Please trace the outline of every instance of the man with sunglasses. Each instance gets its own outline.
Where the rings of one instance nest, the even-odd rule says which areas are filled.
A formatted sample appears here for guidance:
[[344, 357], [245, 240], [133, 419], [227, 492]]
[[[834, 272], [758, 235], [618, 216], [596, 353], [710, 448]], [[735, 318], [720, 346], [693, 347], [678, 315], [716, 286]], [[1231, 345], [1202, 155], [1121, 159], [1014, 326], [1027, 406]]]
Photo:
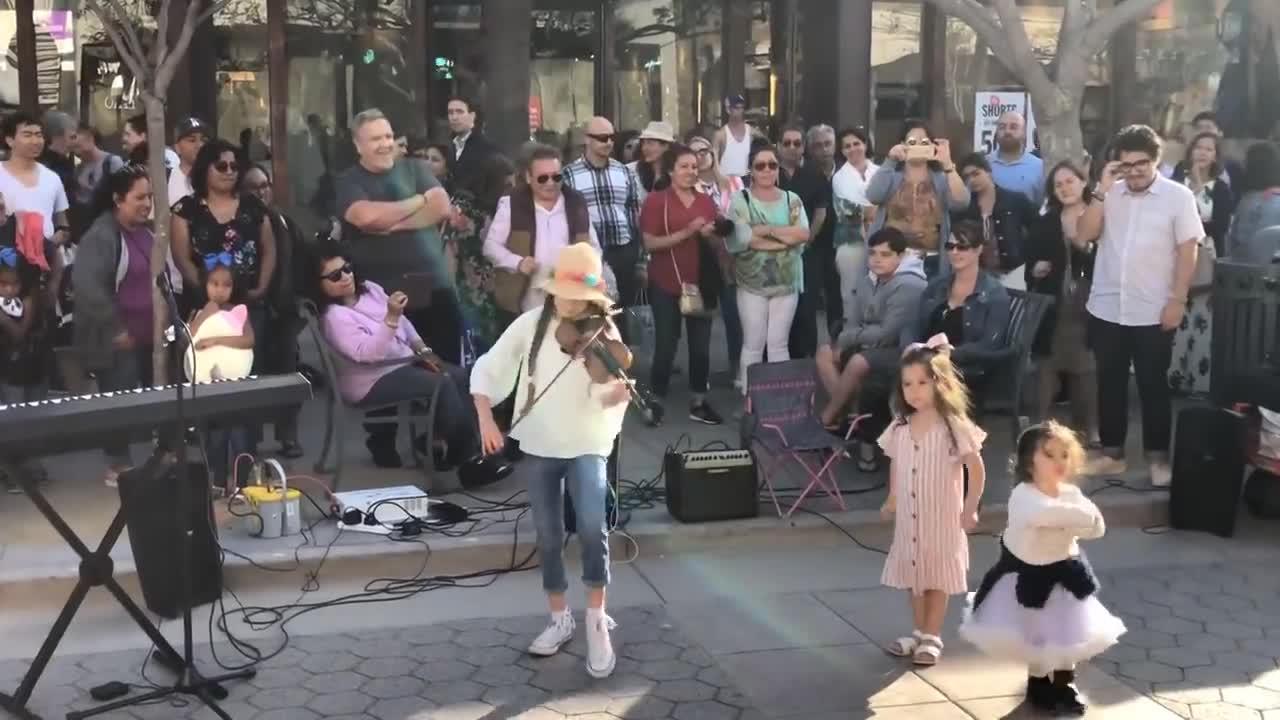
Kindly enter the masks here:
[[546, 295], [533, 280], [549, 271], [559, 251], [570, 244], [588, 243], [600, 253], [600, 244], [591, 220], [587, 202], [582, 194], [564, 185], [559, 150], [545, 145], [536, 145], [528, 151], [528, 164], [523, 183], [508, 195], [500, 199], [484, 241], [484, 253], [498, 271], [494, 278], [495, 304], [513, 317], [543, 305]]
[[[642, 250], [638, 237], [639, 191], [635, 175], [623, 164], [612, 156], [617, 136], [613, 125], [606, 117], [592, 117], [585, 127], [585, 148], [582, 156], [569, 163], [564, 169], [564, 184], [581, 194], [586, 203], [593, 229], [603, 248], [603, 259], [616, 278], [621, 303], [625, 308], [635, 303], [641, 286], [641, 268]], [[624, 322], [619, 324], [625, 340], [629, 339], [628, 324]]]
[[[805, 163], [805, 130], [798, 126], [788, 126], [783, 130], [779, 144], [778, 158], [780, 162], [778, 174], [778, 188], [797, 194], [804, 206], [806, 215], [810, 220], [811, 237], [816, 241], [822, 226], [826, 224], [826, 213], [831, 201], [831, 187], [829, 179], [825, 178], [815, 163]], [[814, 357], [818, 346], [817, 313], [825, 272], [814, 264], [822, 251], [812, 249], [811, 245], [805, 247], [805, 288], [798, 303], [789, 338], [789, 352], [792, 359]], [[834, 274], [834, 250], [831, 254], [830, 271]], [[834, 154], [834, 131], [831, 137], [831, 153]]]
[[1077, 222], [1076, 243], [1098, 243], [1091, 292], [1086, 308], [1089, 315], [1088, 341], [1096, 356], [1099, 403], [1099, 431], [1104, 453], [1088, 465], [1090, 474], [1105, 476], [1123, 475], [1127, 468], [1124, 452], [1129, 418], [1128, 392], [1132, 365], [1141, 403], [1143, 438], [1152, 484], [1160, 488], [1171, 483], [1169, 456], [1172, 414], [1168, 376], [1174, 332], [1181, 324], [1196, 263], [1198, 243], [1205, 235], [1194, 195], [1186, 186], [1161, 176], [1158, 171], [1162, 148], [1160, 137], [1149, 127], [1135, 124], [1120, 131], [1113, 143], [1116, 160], [1106, 165], [1094, 200]]

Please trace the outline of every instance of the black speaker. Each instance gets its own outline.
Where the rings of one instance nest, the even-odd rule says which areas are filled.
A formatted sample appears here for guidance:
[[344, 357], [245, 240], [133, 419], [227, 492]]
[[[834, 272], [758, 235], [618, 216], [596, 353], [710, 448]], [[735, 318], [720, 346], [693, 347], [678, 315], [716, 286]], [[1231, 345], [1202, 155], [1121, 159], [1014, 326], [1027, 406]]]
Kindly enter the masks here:
[[665, 503], [671, 516], [682, 523], [694, 523], [757, 517], [759, 486], [754, 456], [747, 449], [683, 452], [668, 452], [664, 457]]
[[1170, 495], [1170, 526], [1177, 529], [1200, 530], [1230, 538], [1234, 532], [1245, 468], [1244, 444], [1246, 429], [1245, 417], [1239, 413], [1221, 408], [1194, 407], [1182, 410], [1177, 417]]
[[179, 508], [177, 466], [154, 456], [146, 464], [119, 475], [118, 481], [121, 503], [138, 576], [146, 606], [160, 616], [171, 619], [179, 617], [183, 610], [182, 568], [186, 562], [179, 520], [182, 512], [192, 533], [191, 556], [188, 568], [191, 580], [193, 607], [213, 602], [222, 595], [220, 549], [217, 541], [207, 474], [203, 466], [192, 464], [187, 469], [188, 499], [187, 508]]

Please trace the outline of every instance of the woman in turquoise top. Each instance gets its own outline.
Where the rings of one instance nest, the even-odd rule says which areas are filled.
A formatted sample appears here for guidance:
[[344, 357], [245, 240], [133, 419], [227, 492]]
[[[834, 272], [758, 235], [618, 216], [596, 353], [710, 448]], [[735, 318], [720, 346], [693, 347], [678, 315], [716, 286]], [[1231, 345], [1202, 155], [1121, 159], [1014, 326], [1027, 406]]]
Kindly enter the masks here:
[[749, 161], [751, 177], [750, 188], [734, 195], [729, 213], [735, 224], [735, 233], [726, 240], [729, 252], [733, 254], [739, 312], [743, 327], [743, 345], [739, 366], [740, 379], [745, 393], [748, 366], [762, 361], [766, 346], [771, 363], [790, 360], [788, 345], [791, 325], [803, 284], [802, 250], [810, 237], [808, 221], [800, 196], [778, 188], [779, 162], [773, 146], [761, 145], [752, 149]]

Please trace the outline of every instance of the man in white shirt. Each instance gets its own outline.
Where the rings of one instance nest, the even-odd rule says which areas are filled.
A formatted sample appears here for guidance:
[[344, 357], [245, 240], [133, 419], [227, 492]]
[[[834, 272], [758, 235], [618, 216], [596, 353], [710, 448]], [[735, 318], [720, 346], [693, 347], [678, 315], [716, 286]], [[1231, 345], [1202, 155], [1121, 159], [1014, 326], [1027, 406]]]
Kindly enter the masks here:
[[583, 194], [564, 186], [559, 150], [546, 146], [535, 146], [530, 152], [525, 182], [500, 200], [484, 241], [483, 252], [500, 272], [495, 279], [495, 294], [498, 306], [509, 313], [518, 314], [541, 306], [547, 297], [533, 279], [550, 268], [560, 250], [572, 243], [587, 242], [599, 253], [600, 246]]
[[42, 123], [36, 116], [20, 111], [5, 117], [3, 124], [3, 138], [9, 149], [9, 159], [0, 163], [0, 193], [3, 197], [7, 214], [12, 215], [18, 212], [34, 213], [40, 215], [43, 238], [59, 245], [65, 244], [69, 240], [68, 201], [62, 181], [55, 172], [37, 162], [44, 149], [45, 142]]
[[173, 168], [169, 176], [167, 188], [168, 192], [168, 201], [171, 206], [181, 199], [194, 193], [189, 176], [199, 151], [208, 140], [208, 126], [198, 119], [191, 117], [183, 120], [177, 126], [175, 132], [174, 148], [179, 158], [179, 165]]
[[721, 171], [726, 175], [744, 178], [749, 175], [748, 164], [751, 144], [756, 137], [764, 137], [752, 126], [745, 121], [746, 107], [746, 98], [739, 93], [726, 98], [725, 105], [727, 120], [724, 126], [717, 130], [714, 140], [720, 160]]
[[[129, 161], [145, 165], [148, 161], [147, 153], [148, 131], [146, 114], [137, 114], [127, 119], [121, 135], [121, 141], [122, 147]], [[180, 160], [176, 152], [172, 148], [164, 146], [164, 161], [166, 169], [171, 171], [178, 166]]]
[[1099, 428], [1104, 454], [1089, 465], [1089, 474], [1114, 476], [1126, 472], [1124, 449], [1128, 425], [1128, 389], [1131, 363], [1141, 402], [1144, 449], [1148, 455], [1152, 484], [1166, 487], [1172, 478], [1168, 454], [1172, 424], [1170, 390], [1167, 379], [1174, 332], [1181, 324], [1196, 263], [1198, 244], [1204, 233], [1194, 196], [1188, 188], [1161, 176], [1158, 171], [1162, 147], [1159, 136], [1148, 126], [1136, 125], [1123, 129], [1112, 143], [1119, 160], [1106, 165], [1095, 199], [1078, 222], [1077, 239], [1098, 244], [1089, 304], [1089, 341], [1096, 354], [1099, 398]]

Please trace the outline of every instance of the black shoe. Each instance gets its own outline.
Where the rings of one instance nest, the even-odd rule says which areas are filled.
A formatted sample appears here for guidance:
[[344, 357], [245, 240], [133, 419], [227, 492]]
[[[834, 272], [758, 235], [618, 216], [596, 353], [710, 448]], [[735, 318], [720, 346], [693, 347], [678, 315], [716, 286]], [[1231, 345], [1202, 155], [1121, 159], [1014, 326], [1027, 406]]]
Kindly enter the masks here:
[[1050, 678], [1046, 676], [1039, 676], [1029, 675], [1027, 686], [1026, 700], [1034, 709], [1052, 712], [1057, 707], [1055, 689]]
[[478, 456], [459, 465], [457, 471], [459, 482], [464, 489], [471, 490], [498, 482], [512, 474], [514, 468], [498, 455]]
[[689, 419], [707, 425], [721, 425], [724, 419], [705, 401], [692, 407], [689, 412]]
[[1053, 673], [1052, 687], [1055, 699], [1055, 707], [1058, 712], [1066, 714], [1083, 715], [1087, 710], [1087, 706], [1075, 685], [1075, 672], [1068, 670], [1058, 670]]
[[366, 441], [366, 446], [371, 454], [375, 466], [385, 469], [397, 469], [403, 467], [402, 459], [395, 448], [395, 435], [370, 435]]

